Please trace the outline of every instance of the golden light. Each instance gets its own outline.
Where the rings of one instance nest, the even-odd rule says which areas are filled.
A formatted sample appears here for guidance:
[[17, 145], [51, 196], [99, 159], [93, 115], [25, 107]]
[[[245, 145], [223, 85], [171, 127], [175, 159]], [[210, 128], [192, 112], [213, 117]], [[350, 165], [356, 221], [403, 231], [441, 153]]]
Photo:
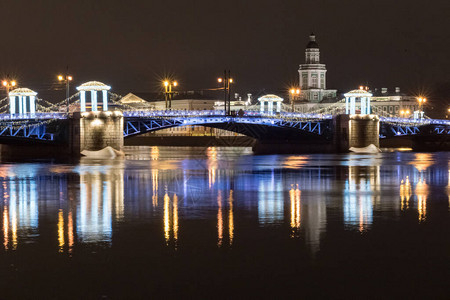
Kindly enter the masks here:
[[218, 82], [221, 83], [222, 83], [223, 79], [222, 78], [218, 78]]
[[411, 112], [408, 110], [406, 110], [406, 114], [409, 114]]
[[294, 94], [295, 93], [295, 89], [291, 89], [290, 92], [292, 94]]
[[67, 79], [70, 81], [72, 81], [73, 77], [72, 79], [72, 76], [68, 76]]
[[15, 80], [14, 82], [13, 80], [11, 83], [11, 86], [15, 86], [16, 84]]
[[177, 81], [175, 81], [172, 83], [174, 84], [172, 85], [176, 87], [178, 85]]
[[401, 110], [400, 113], [402, 115], [406, 112], [403, 110]]
[[296, 92], [298, 94], [300, 94], [300, 89], [297, 89]]
[[166, 88], [169, 84], [169, 82], [168, 81], [164, 81], [164, 85]]
[[360, 86], [359, 89], [362, 90], [365, 88], [362, 86]]
[[230, 83], [233, 83], [233, 79], [231, 77], [229, 80]]
[[5, 88], [8, 84], [7, 81], [3, 81], [2, 83], [4, 87], [5, 85]]
[[59, 75], [58, 78], [59, 81], [61, 81], [65, 78], [61, 75]]

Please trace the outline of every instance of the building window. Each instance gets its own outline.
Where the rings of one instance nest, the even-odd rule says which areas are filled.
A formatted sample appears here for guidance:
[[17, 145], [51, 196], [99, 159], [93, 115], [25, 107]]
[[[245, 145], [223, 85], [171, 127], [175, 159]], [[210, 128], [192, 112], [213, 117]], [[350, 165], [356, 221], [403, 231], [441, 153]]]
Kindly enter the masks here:
[[318, 79], [316, 74], [312, 75], [312, 87], [313, 87], [317, 88], [318, 86]]
[[308, 87], [307, 78], [307, 74], [303, 74], [302, 80], [303, 80], [302, 88], [303, 86], [303, 88], [307, 88]]

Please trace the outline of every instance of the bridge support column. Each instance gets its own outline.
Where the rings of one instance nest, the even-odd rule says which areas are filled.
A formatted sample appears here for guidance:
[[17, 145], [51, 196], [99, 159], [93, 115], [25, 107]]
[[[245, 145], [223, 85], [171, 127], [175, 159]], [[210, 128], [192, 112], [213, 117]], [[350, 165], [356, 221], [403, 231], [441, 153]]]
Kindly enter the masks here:
[[79, 153], [84, 150], [94, 151], [102, 149], [109, 146], [117, 150], [123, 150], [124, 141], [123, 132], [123, 115], [120, 111], [108, 112], [85, 112], [78, 115], [79, 123], [75, 120], [74, 125], [79, 124], [79, 131], [75, 130], [74, 132], [79, 132], [79, 147], [76, 142], [77, 137], [73, 136], [74, 141], [73, 142], [74, 147], [79, 148], [72, 152]]
[[336, 152], [348, 152], [350, 147], [361, 148], [366, 147], [372, 144], [379, 148], [379, 118], [375, 115], [351, 115], [345, 114], [343, 115], [338, 115], [334, 118], [333, 123], [334, 130], [333, 141], [335, 146]]

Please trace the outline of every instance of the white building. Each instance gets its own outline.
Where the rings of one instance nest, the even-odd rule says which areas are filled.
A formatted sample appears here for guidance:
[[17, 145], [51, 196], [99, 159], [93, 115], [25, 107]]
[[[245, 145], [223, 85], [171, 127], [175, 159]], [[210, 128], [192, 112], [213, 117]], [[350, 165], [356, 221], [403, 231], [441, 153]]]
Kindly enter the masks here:
[[331, 99], [336, 98], [336, 94], [337, 90], [326, 90], [326, 72], [327, 72], [325, 64], [320, 64], [320, 53], [319, 46], [315, 39], [315, 35], [312, 33], [309, 38], [310, 38], [305, 51], [305, 64], [301, 64], [299, 67], [299, 85], [301, 89], [300, 100], [305, 100], [316, 103], [320, 102], [324, 99]]
[[420, 106], [417, 100], [417, 97], [405, 94], [401, 92], [399, 87], [395, 87], [394, 91], [390, 91], [386, 88], [377, 89], [376, 87], [372, 92], [373, 94], [371, 101], [372, 113], [405, 117], [412, 117], [414, 112], [419, 110], [419, 107], [422, 111], [424, 107], [420, 107]]

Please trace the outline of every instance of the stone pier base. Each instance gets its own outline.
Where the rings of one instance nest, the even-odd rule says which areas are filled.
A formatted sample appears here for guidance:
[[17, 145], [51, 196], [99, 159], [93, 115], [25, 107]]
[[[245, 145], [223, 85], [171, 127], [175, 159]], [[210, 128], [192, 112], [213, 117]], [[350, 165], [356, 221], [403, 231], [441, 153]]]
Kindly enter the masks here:
[[336, 152], [348, 152], [350, 147], [361, 148], [366, 147], [372, 144], [379, 148], [380, 143], [379, 140], [379, 117], [375, 115], [344, 115], [337, 115], [333, 120], [334, 133], [333, 138], [333, 143], [335, 146]]
[[[86, 150], [94, 151], [102, 149], [109, 146], [117, 150], [123, 150], [124, 143], [123, 130], [123, 116], [121, 112], [117, 111], [112, 112], [106, 111], [108, 112], [85, 112], [78, 115], [74, 115], [74, 132], [76, 132], [76, 121], [79, 117], [79, 152]], [[75, 142], [73, 146], [77, 146]]]

